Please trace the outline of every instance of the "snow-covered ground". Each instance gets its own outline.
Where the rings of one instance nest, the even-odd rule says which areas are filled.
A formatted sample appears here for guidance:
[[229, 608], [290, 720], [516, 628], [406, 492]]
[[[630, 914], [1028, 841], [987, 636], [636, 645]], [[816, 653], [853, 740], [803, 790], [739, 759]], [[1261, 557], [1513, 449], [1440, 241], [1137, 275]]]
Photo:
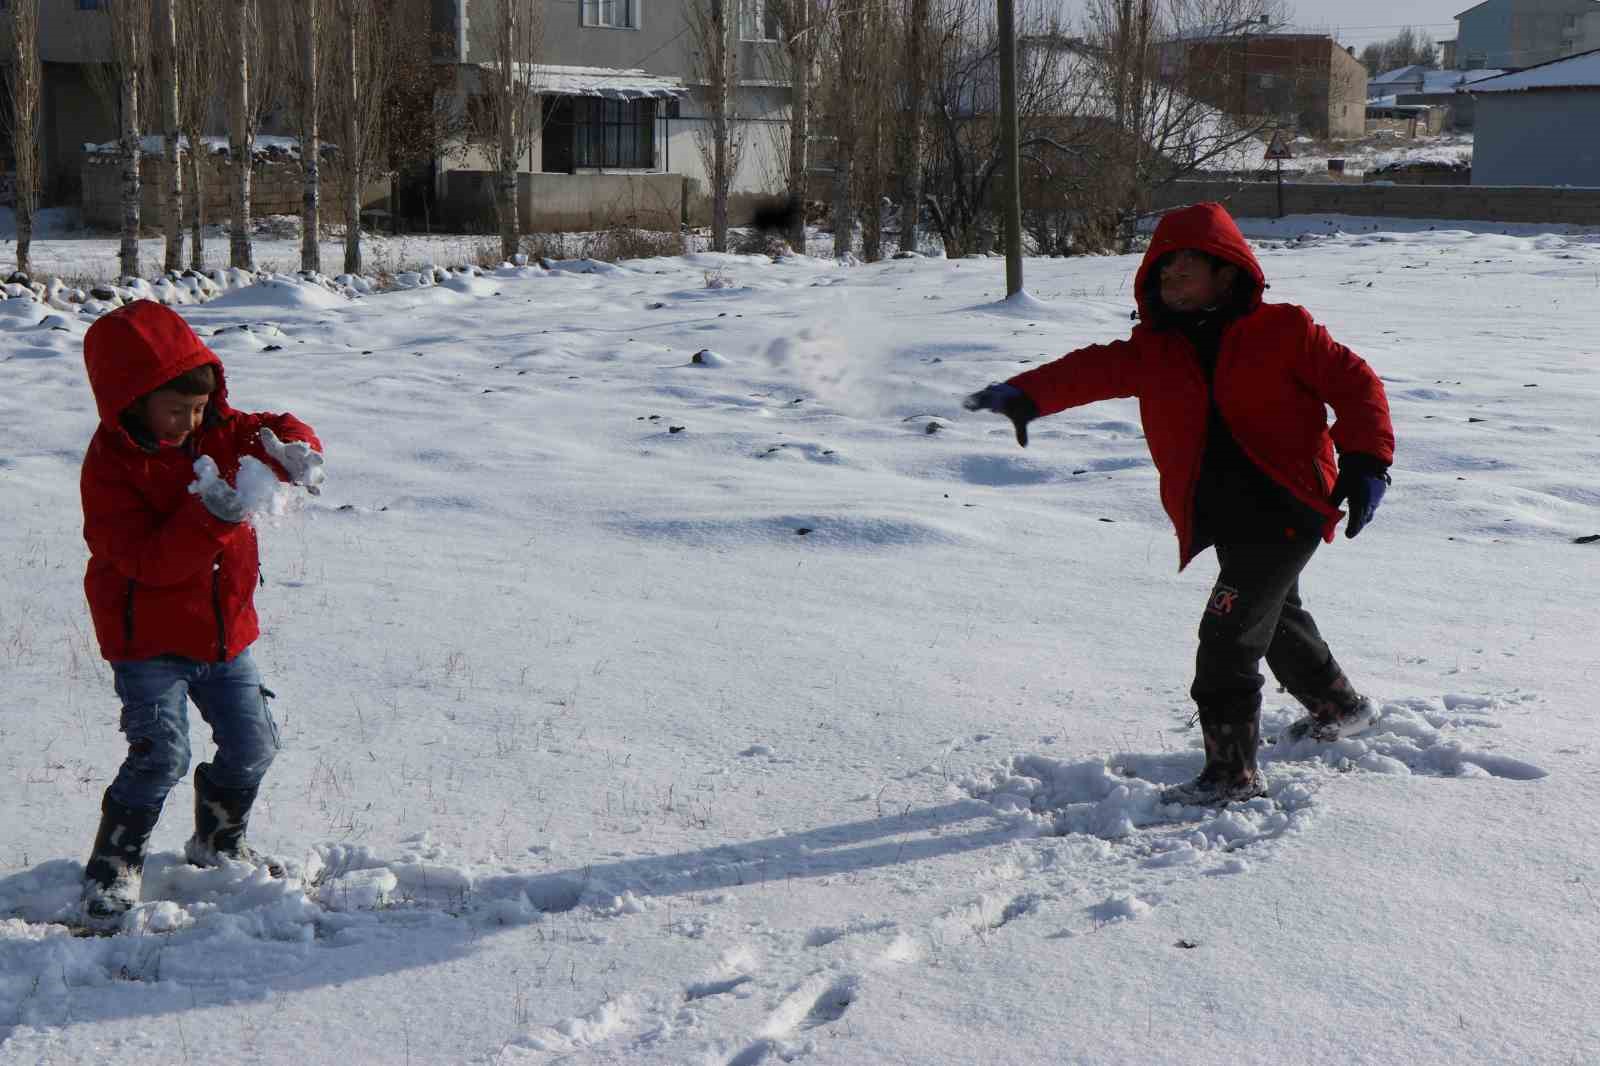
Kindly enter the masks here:
[[[1298, 137], [1289, 146], [1294, 158], [1283, 161], [1282, 168], [1285, 175], [1327, 176], [1329, 159], [1344, 159], [1344, 173], [1347, 177], [1361, 175], [1393, 163], [1472, 163], [1474, 135], [1468, 132], [1416, 138], [1370, 136], [1360, 141], [1344, 144], [1331, 144]], [[1254, 164], [1265, 169], [1273, 168], [1277, 164], [1263, 162], [1258, 154]]]
[[[296, 412], [327, 442], [328, 484], [289, 514], [263, 520], [262, 663], [285, 743], [251, 827], [255, 843], [292, 859], [289, 880], [184, 865], [192, 789], [180, 784], [155, 835], [143, 903], [125, 936], [77, 940], [51, 922], [70, 911], [102, 791], [122, 756], [116, 701], [87, 627], [76, 472], [95, 419], [80, 357], [86, 318], [17, 298], [0, 302], [0, 792], [0, 1060], [11, 1062], [875, 1064], [1600, 1062], [1600, 747], [1596, 740], [1600, 566], [1600, 530], [1600, 235], [1349, 229], [1302, 240], [1250, 223], [1276, 299], [1304, 303], [1387, 381], [1400, 441], [1393, 488], [1371, 529], [1319, 552], [1302, 587], [1342, 662], [1384, 709], [1372, 733], [1328, 748], [1265, 749], [1271, 796], [1220, 814], [1158, 809], [1155, 788], [1193, 774], [1202, 761], [1186, 695], [1197, 622], [1216, 569], [1209, 555], [1181, 574], [1132, 401], [1099, 404], [1038, 423], [1024, 452], [1003, 420], [961, 412], [963, 393], [1085, 343], [1127, 333], [1133, 257], [1028, 261], [1029, 299], [1004, 304], [1001, 260], [908, 260], [867, 267], [712, 255], [495, 273], [354, 300], [288, 282], [182, 309], [226, 361], [236, 405]], [[1268, 732], [1295, 714], [1286, 695], [1268, 691]]]

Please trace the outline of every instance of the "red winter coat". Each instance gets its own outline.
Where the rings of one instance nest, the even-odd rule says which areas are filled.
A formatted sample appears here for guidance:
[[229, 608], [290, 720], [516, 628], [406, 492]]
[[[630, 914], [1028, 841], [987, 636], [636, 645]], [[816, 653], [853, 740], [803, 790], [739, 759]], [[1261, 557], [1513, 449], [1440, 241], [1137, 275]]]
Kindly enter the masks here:
[[[288, 414], [244, 414], [229, 407], [222, 364], [176, 312], [152, 301], [138, 301], [101, 317], [85, 336], [85, 362], [101, 420], [82, 463], [81, 484], [85, 536], [90, 553], [84, 585], [102, 654], [114, 663], [171, 654], [205, 662], [232, 659], [260, 635], [252, 596], [259, 577], [257, 537], [249, 522], [231, 523], [215, 518], [187, 487], [197, 479], [192, 465], [201, 454], [211, 456], [230, 483], [236, 477], [241, 457], [248, 454], [272, 464], [257, 441], [259, 430], [269, 426], [283, 441], [302, 440], [320, 452], [321, 445], [311, 428]], [[214, 365], [218, 381], [200, 428], [180, 446], [141, 447], [119, 419], [127, 406], [181, 374], [204, 364]]]
[[[1206, 378], [1193, 346], [1181, 332], [1150, 327], [1154, 263], [1167, 252], [1183, 249], [1201, 250], [1238, 265], [1257, 283], [1251, 305], [1223, 332], [1212, 385], [1218, 409], [1246, 457], [1293, 496], [1325, 517], [1324, 539], [1331, 540], [1342, 513], [1327, 502], [1337, 471], [1334, 451], [1367, 453], [1387, 464], [1393, 461], [1394, 437], [1385, 392], [1379, 378], [1361, 358], [1335, 340], [1299, 305], [1262, 303], [1263, 272], [1247, 243], [1222, 205], [1208, 202], [1172, 212], [1162, 218], [1135, 278], [1141, 320], [1127, 340], [1086, 347], [1010, 379], [1046, 414], [1108, 398], [1138, 397], [1147, 444], [1159, 476], [1162, 503], [1178, 534], [1181, 570], [1195, 556], [1194, 500], [1206, 443], [1209, 410]], [[1329, 427], [1325, 407], [1331, 407], [1336, 419]]]

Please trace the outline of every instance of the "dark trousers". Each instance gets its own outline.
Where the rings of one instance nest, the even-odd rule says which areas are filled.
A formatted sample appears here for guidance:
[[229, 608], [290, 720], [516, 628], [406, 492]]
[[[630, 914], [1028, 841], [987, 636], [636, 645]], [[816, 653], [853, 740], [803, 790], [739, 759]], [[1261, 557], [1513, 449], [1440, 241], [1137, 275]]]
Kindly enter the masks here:
[[1263, 678], [1258, 665], [1264, 656], [1273, 674], [1293, 695], [1314, 694], [1326, 690], [1342, 673], [1299, 596], [1298, 579], [1320, 542], [1306, 535], [1295, 540], [1269, 544], [1217, 544], [1215, 550], [1222, 568], [1201, 622], [1192, 697], [1200, 708], [1229, 715], [1251, 715], [1260, 709]]

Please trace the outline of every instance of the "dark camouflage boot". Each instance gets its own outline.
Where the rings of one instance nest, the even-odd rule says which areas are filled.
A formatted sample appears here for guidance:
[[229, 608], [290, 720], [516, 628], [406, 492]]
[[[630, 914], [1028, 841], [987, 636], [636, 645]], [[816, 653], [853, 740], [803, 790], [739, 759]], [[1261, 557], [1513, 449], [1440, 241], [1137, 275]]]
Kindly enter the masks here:
[[1160, 798], [1162, 803], [1190, 806], [1219, 806], [1249, 800], [1266, 794], [1264, 779], [1257, 766], [1256, 751], [1260, 742], [1259, 703], [1254, 701], [1248, 708], [1201, 708], [1198, 715], [1205, 745], [1206, 763], [1200, 774], [1192, 781], [1163, 790]]
[[85, 876], [81, 900], [86, 923], [97, 926], [110, 926], [139, 902], [146, 847], [161, 812], [161, 808], [144, 809], [124, 807], [106, 795], [102, 802], [102, 816], [90, 857], [85, 866]]
[[1317, 692], [1290, 692], [1307, 709], [1308, 714], [1292, 723], [1284, 730], [1281, 740], [1290, 743], [1309, 738], [1318, 742], [1330, 742], [1360, 733], [1372, 725], [1376, 717], [1376, 709], [1372, 701], [1357, 692], [1342, 672], [1329, 686]]
[[231, 789], [220, 787], [210, 780], [207, 763], [196, 767], [194, 778], [195, 808], [195, 833], [185, 844], [185, 857], [191, 864], [201, 867], [217, 867], [224, 861], [234, 861], [265, 867], [270, 876], [277, 878], [285, 875], [282, 861], [264, 856], [249, 845], [244, 839], [250, 814], [258, 789]]

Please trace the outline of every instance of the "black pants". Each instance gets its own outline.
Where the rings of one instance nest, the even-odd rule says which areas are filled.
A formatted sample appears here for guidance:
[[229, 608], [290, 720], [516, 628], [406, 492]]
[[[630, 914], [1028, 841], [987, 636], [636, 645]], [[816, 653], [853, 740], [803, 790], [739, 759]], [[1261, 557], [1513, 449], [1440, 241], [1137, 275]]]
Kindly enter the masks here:
[[1259, 711], [1263, 678], [1258, 665], [1264, 656], [1273, 674], [1292, 694], [1314, 694], [1326, 690], [1342, 673], [1299, 596], [1297, 579], [1320, 543], [1314, 536], [1272, 544], [1216, 544], [1221, 570], [1200, 626], [1195, 678], [1190, 692], [1199, 707], [1233, 715]]

